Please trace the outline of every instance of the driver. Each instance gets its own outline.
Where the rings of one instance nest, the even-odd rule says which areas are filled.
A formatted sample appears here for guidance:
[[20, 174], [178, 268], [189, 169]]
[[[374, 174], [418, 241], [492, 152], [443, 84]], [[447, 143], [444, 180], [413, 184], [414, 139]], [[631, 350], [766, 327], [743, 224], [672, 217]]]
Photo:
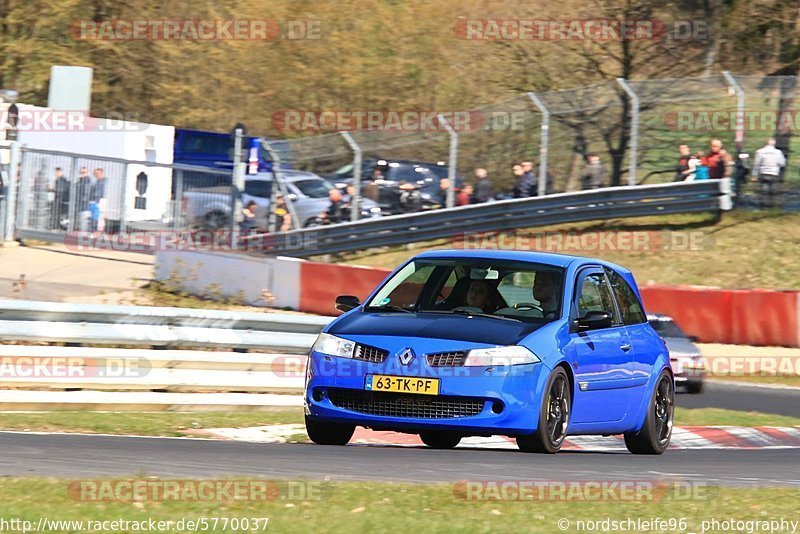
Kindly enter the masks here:
[[537, 271], [532, 288], [533, 297], [538, 301], [545, 319], [555, 319], [559, 306], [559, 297], [557, 289], [559, 277], [556, 273], [549, 271]]

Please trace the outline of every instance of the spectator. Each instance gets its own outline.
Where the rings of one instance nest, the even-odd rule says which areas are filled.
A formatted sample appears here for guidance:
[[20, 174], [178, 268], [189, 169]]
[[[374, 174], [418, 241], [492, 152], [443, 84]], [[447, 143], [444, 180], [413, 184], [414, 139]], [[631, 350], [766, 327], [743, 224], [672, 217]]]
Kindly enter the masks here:
[[583, 189], [598, 189], [606, 186], [606, 172], [598, 155], [591, 153], [587, 155], [587, 163], [583, 177]]
[[330, 223], [337, 223], [343, 221], [343, 200], [341, 192], [335, 188], [329, 189], [329, 197], [331, 204], [326, 211], [324, 211], [320, 214], [320, 218], [325, 222]]
[[537, 177], [533, 171], [533, 165], [531, 161], [522, 162], [523, 175], [527, 184], [529, 184], [528, 192], [528, 196], [538, 196], [538, 184]]
[[92, 213], [92, 231], [104, 232], [105, 228], [105, 211], [106, 207], [105, 188], [106, 182], [103, 168], [98, 167], [94, 171], [94, 176], [95, 180], [90, 187], [90, 210]]
[[275, 227], [277, 232], [278, 231], [284, 232], [292, 229], [292, 220], [283, 195], [278, 194], [276, 198], [274, 211], [276, 223]]
[[257, 203], [251, 199], [242, 210], [242, 220], [240, 223], [240, 233], [242, 237], [248, 236], [256, 227], [256, 213]]
[[752, 171], [753, 181], [760, 181], [762, 194], [765, 195], [764, 202], [768, 205], [773, 205], [774, 196], [776, 187], [780, 180], [781, 171], [786, 165], [786, 159], [782, 151], [777, 148], [775, 139], [770, 138], [762, 148], [757, 151]]
[[712, 179], [719, 179], [730, 176], [733, 164], [733, 159], [728, 152], [724, 149], [721, 140], [715, 139], [710, 142], [710, 151], [705, 160], [709, 170], [709, 177]]
[[474, 190], [472, 185], [467, 184], [457, 193], [456, 198], [456, 206], [460, 206], [469, 205], [471, 201]]
[[51, 188], [54, 193], [54, 200], [51, 215], [51, 229], [60, 229], [65, 227], [64, 222], [68, 219], [69, 215], [70, 185], [70, 181], [65, 177], [61, 167], [56, 167], [54, 171], [55, 176], [55, 180]]
[[524, 198], [530, 196], [531, 183], [528, 176], [527, 178], [521, 163], [515, 163], [512, 167], [512, 171], [516, 179], [514, 187], [512, 191], [512, 198]]
[[482, 203], [487, 202], [492, 199], [493, 193], [491, 183], [488, 177], [486, 169], [482, 168], [477, 168], [475, 171], [475, 179], [474, 192], [471, 201], [473, 203]]
[[709, 169], [707, 165], [706, 157], [704, 151], [697, 151], [690, 161], [691, 177], [687, 177], [686, 180], [705, 180], [709, 179]]
[[92, 181], [87, 167], [81, 167], [79, 176], [76, 185], [76, 210], [78, 214], [78, 227], [80, 231], [89, 231], [91, 223], [91, 212], [90, 205], [91, 197]]
[[676, 167], [676, 173], [673, 181], [690, 181], [689, 175], [693, 173], [690, 170], [689, 161], [692, 157], [689, 146], [684, 144], [679, 145], [679, 156], [678, 163]]

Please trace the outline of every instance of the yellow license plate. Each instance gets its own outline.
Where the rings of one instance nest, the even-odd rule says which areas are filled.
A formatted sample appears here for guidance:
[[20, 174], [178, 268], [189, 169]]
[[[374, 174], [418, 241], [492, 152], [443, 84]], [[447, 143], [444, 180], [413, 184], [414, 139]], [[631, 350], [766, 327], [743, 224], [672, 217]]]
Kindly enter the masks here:
[[438, 395], [440, 382], [439, 379], [377, 375], [368, 375], [365, 380], [365, 389], [373, 391], [381, 391], [418, 394], [433, 395]]

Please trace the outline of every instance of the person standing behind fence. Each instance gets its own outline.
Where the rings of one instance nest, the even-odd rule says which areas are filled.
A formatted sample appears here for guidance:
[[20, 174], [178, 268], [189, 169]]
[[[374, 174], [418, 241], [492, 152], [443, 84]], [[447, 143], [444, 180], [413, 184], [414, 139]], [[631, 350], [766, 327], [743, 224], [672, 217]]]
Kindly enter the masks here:
[[54, 183], [52, 184], [51, 189], [54, 193], [54, 199], [51, 214], [51, 229], [60, 229], [64, 227], [64, 222], [69, 216], [70, 184], [69, 180], [65, 177], [61, 167], [56, 167], [54, 171], [55, 177]]
[[493, 195], [492, 187], [486, 169], [482, 168], [476, 168], [474, 173], [475, 177], [474, 190], [471, 201], [473, 203], [482, 203], [487, 202], [492, 199]]
[[689, 146], [684, 144], [679, 145], [679, 158], [676, 167], [676, 171], [674, 179], [675, 182], [687, 180], [686, 181], [692, 180], [694, 177], [689, 177], [693, 174], [693, 170], [690, 167], [690, 161], [692, 157]]
[[90, 228], [91, 219], [90, 200], [92, 184], [91, 178], [87, 167], [82, 167], [76, 185], [76, 211], [78, 220], [77, 225], [79, 231], [88, 231]]
[[528, 185], [528, 196], [538, 196], [538, 179], [537, 175], [533, 171], [533, 166], [532, 162], [528, 161], [522, 162], [523, 176], [525, 177], [525, 181]]
[[729, 153], [723, 148], [722, 142], [718, 139], [713, 139], [710, 143], [710, 151], [706, 158], [706, 163], [709, 169], [709, 177], [712, 179], [720, 179], [730, 176], [733, 164], [733, 159]]
[[591, 153], [587, 155], [587, 163], [583, 177], [583, 189], [586, 190], [597, 189], [606, 187], [606, 171], [598, 155]]
[[757, 151], [752, 171], [753, 181], [760, 181], [762, 194], [765, 195], [764, 203], [769, 206], [773, 205], [774, 197], [780, 178], [781, 169], [786, 166], [786, 159], [782, 151], [777, 148], [775, 139], [771, 138], [767, 140], [766, 145]]
[[512, 171], [515, 177], [515, 184], [512, 191], [512, 198], [524, 198], [529, 196], [531, 184], [528, 177], [526, 177], [523, 167], [519, 162], [512, 165]]
[[90, 202], [90, 206], [92, 213], [92, 231], [104, 232], [105, 228], [105, 214], [106, 206], [105, 189], [106, 181], [103, 169], [98, 167], [94, 171], [95, 180], [90, 189]]

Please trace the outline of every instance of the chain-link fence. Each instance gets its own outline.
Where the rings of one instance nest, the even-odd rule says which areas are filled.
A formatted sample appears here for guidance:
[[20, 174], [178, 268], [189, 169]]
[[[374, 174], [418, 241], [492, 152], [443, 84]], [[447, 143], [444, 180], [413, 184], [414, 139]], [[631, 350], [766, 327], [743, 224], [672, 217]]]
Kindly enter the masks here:
[[[263, 140], [256, 150], [250, 142], [238, 159], [246, 169], [242, 182], [233, 181], [234, 161], [226, 162], [225, 170], [153, 163], [23, 148], [18, 167], [16, 223], [17, 231], [116, 234], [195, 229], [229, 230], [235, 236], [244, 220], [250, 230], [276, 231], [372, 216], [414, 212], [479, 201], [573, 191], [606, 186], [651, 184], [724, 175], [734, 177], [739, 205], [800, 209], [800, 157], [796, 132], [800, 127], [800, 115], [795, 110], [798, 78], [738, 76], [724, 73], [706, 77], [628, 81], [620, 79], [566, 90], [530, 93], [494, 104], [458, 110], [410, 112], [401, 110], [372, 112], [345, 110], [330, 112], [335, 120], [361, 114], [369, 119], [348, 128], [326, 127], [320, 112], [308, 112], [315, 120], [287, 132], [296, 137], [279, 141]], [[787, 158], [765, 202], [763, 185], [752, 180], [757, 151], [766, 145], [770, 137]], [[325, 217], [340, 196], [349, 211], [339, 211], [336, 219]], [[282, 160], [278, 181], [264, 162]], [[731, 157], [720, 157], [710, 143], [717, 138]], [[281, 203], [271, 201], [279, 194], [284, 197]]]

